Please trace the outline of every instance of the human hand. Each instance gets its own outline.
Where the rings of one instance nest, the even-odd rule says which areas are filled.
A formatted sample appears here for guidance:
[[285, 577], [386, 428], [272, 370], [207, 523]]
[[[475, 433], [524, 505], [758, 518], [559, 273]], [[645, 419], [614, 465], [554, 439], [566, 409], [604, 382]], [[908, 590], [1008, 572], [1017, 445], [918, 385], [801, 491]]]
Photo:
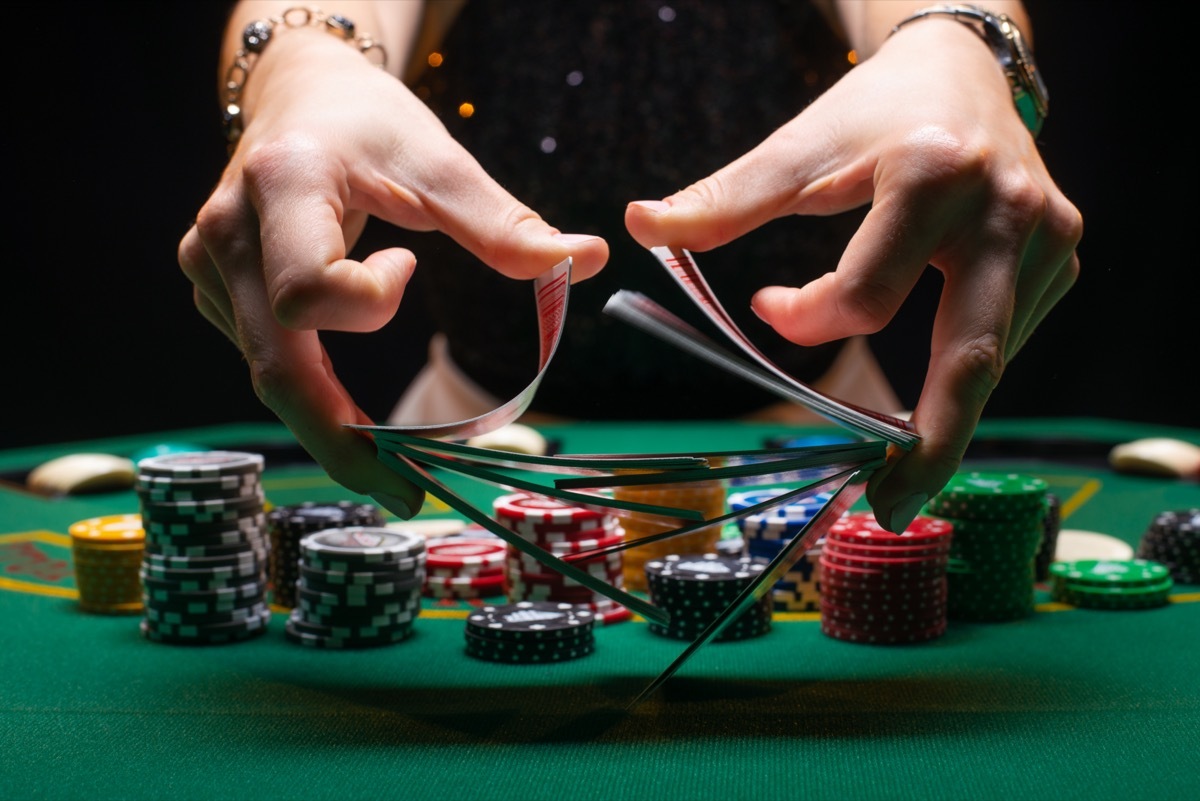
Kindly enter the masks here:
[[806, 346], [880, 330], [891, 320], [929, 264], [943, 273], [944, 285], [933, 327], [930, 364], [912, 420], [923, 439], [910, 452], [896, 450], [868, 484], [867, 496], [882, 526], [901, 532], [957, 471], [986, 403], [1007, 365], [1078, 277], [1079, 264], [1075, 248], [1082, 235], [1081, 215], [1055, 184], [1013, 106], [1011, 92], [991, 53], [968, 28], [950, 20], [930, 20], [904, 28], [805, 110], [745, 156], [663, 201], [634, 202], [627, 210], [626, 225], [643, 246], [673, 245], [699, 252], [719, 247], [773, 219], [794, 214], [827, 215], [870, 204], [871, 208], [834, 270], [800, 288], [764, 287], [752, 299], [753, 310], [788, 340]]
[[531, 279], [571, 256], [573, 281], [588, 278], [603, 267], [608, 245], [597, 237], [562, 234], [502, 189], [448, 133], [434, 115], [396, 78], [370, 65], [356, 50], [318, 29], [298, 28], [276, 38], [260, 58], [246, 88], [244, 132], [218, 184], [179, 245], [179, 266], [193, 283], [196, 307], [245, 354], [256, 395], [280, 418], [335, 481], [407, 519], [420, 509], [423, 493], [377, 461], [373, 443], [343, 425], [372, 423], [340, 382], [318, 334], [320, 330], [367, 332], [379, 329], [394, 316], [417, 262], [413, 252], [400, 248], [380, 249], [359, 262], [347, 258], [371, 214], [405, 229], [443, 231], [488, 266], [511, 278]]

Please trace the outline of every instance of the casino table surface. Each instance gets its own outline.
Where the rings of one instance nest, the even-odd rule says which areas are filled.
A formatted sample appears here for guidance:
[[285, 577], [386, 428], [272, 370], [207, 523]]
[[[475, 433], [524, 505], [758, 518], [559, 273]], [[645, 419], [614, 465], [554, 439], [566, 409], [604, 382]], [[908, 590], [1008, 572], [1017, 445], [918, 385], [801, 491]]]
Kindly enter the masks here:
[[[1145, 611], [1093, 611], [1054, 604], [1040, 585], [1035, 615], [1009, 623], [952, 623], [944, 637], [920, 645], [884, 646], [840, 642], [821, 635], [817, 614], [778, 615], [768, 635], [746, 641], [709, 643], [655, 693], [629, 710], [626, 705], [679, 655], [687, 643], [653, 636], [641, 619], [596, 628], [593, 655], [553, 665], [501, 665], [474, 660], [463, 653], [465, 603], [427, 601], [409, 641], [378, 649], [339, 651], [303, 648], [283, 637], [284, 614], [276, 614], [262, 637], [222, 646], [176, 646], [144, 640], [137, 617], [88, 615], [77, 608], [67, 528], [87, 517], [139, 511], [132, 490], [46, 499], [22, 490], [22, 475], [51, 457], [82, 451], [128, 454], [156, 442], [177, 440], [264, 454], [266, 498], [275, 505], [357, 498], [329, 480], [296, 446], [282, 426], [249, 424], [0, 451], [0, 799], [737, 799], [1197, 799], [1200, 793], [1200, 586], [1176, 585], [1169, 606]], [[1117, 474], [1104, 461], [1109, 446], [1145, 436], [1171, 436], [1200, 443], [1200, 431], [1099, 420], [984, 421], [964, 467], [1009, 470], [1042, 477], [1061, 500], [1062, 528], [1106, 533], [1135, 546], [1157, 512], [1200, 506], [1197, 481]], [[815, 432], [760, 424], [646, 422], [541, 427], [561, 453], [688, 451], [758, 447], [771, 438]], [[455, 516], [431, 498], [417, 520]], [[485, 504], [501, 490], [480, 484], [470, 499]]]

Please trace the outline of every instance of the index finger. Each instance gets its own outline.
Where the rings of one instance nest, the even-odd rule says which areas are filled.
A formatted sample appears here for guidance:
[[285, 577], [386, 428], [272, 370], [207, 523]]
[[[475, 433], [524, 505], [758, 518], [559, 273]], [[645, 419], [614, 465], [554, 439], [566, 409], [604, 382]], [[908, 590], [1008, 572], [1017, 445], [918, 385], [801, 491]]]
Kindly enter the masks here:
[[424, 493], [377, 461], [374, 444], [343, 425], [347, 423], [371, 423], [338, 380], [316, 331], [292, 331], [275, 318], [264, 279], [257, 220], [244, 193], [226, 190], [211, 199], [197, 221], [197, 229], [229, 292], [237, 339], [250, 368], [253, 385], [259, 399], [285, 423], [303, 447], [325, 469], [333, 480], [353, 491], [370, 495], [400, 517], [409, 517], [419, 511]]

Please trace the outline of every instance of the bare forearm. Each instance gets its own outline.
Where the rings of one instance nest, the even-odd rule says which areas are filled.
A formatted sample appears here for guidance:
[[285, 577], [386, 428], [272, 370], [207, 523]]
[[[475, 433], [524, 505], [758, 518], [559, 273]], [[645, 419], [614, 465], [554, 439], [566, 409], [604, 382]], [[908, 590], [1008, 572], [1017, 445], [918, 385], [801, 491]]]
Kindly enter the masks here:
[[[918, 10], [939, 4], [954, 5], [948, 0], [944, 3], [928, 0], [819, 0], [834, 16], [848, 40], [848, 44], [857, 51], [860, 60], [871, 56], [891, 33], [895, 25]], [[979, 6], [995, 14], [1006, 14], [1017, 24], [1028, 42], [1032, 42], [1032, 31], [1024, 5], [1020, 0], [987, 0]]]

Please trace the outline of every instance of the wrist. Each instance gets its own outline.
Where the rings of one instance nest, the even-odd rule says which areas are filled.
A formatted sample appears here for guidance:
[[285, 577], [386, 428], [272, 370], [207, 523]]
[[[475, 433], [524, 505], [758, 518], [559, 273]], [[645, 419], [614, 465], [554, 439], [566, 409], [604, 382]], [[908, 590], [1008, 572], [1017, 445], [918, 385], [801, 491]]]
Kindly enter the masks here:
[[[352, 20], [344, 16], [326, 13], [316, 8], [292, 5], [276, 14], [247, 22], [241, 29], [239, 44], [228, 63], [221, 88], [223, 121], [230, 150], [235, 146], [250, 116], [249, 112], [268, 83], [271, 72], [282, 65], [307, 66], [311, 57], [319, 57], [323, 63], [344, 59], [350, 54], [357, 64], [370, 64], [386, 70], [388, 52], [369, 34], [360, 31]], [[303, 60], [296, 56], [303, 52]]]
[[1017, 22], [1006, 14], [998, 13], [971, 4], [945, 4], [925, 7], [898, 21], [888, 36], [938, 23], [946, 30], [945, 23], [952, 23], [971, 33], [988, 49], [1008, 84], [1014, 105], [1025, 127], [1035, 136], [1039, 133], [1048, 111], [1048, 92], [1033, 57], [1032, 51]]

